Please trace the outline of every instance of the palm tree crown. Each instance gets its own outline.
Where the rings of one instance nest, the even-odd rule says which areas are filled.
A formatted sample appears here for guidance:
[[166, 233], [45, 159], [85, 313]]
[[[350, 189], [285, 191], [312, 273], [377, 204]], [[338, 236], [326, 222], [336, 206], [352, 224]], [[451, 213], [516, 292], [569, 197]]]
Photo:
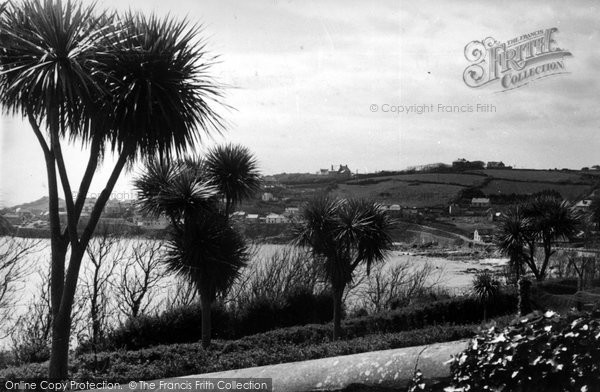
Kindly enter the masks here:
[[310, 247], [315, 257], [323, 263], [322, 267], [326, 278], [332, 285], [334, 309], [334, 339], [338, 338], [341, 332], [341, 317], [342, 297], [346, 286], [352, 281], [354, 273], [357, 267], [362, 264], [366, 265], [368, 274], [372, 263], [383, 261], [392, 247], [391, 232], [394, 226], [394, 222], [378, 204], [365, 200], [339, 200], [326, 195], [320, 195], [310, 201], [305, 207], [302, 214], [302, 221], [295, 229], [295, 242], [300, 245]]
[[217, 146], [209, 151], [205, 160], [204, 166], [207, 176], [211, 182], [219, 191], [225, 199], [225, 212], [227, 217], [231, 211], [231, 208], [245, 199], [252, 197], [260, 189], [260, 177], [257, 168], [257, 162], [248, 149], [244, 146], [228, 144], [229, 145]]

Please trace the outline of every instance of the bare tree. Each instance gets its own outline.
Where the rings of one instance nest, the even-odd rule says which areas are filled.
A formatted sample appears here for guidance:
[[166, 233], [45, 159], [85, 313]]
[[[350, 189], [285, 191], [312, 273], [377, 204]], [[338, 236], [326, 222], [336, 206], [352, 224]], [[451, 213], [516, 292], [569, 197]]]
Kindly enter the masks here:
[[583, 256], [569, 255], [568, 258], [568, 267], [572, 268], [576, 275], [578, 279], [577, 290], [581, 291], [584, 289], [589, 276], [595, 274], [596, 258]]
[[167, 294], [166, 303], [166, 310], [171, 310], [177, 308], [189, 306], [196, 302], [198, 298], [198, 293], [195, 287], [187, 280], [179, 279], [175, 279], [173, 286], [169, 290]]
[[241, 276], [231, 288], [221, 299], [225, 303], [231, 305], [239, 305], [257, 298], [268, 298], [275, 302], [281, 302], [290, 293], [301, 290], [305, 291], [316, 292], [323, 286], [320, 272], [310, 253], [303, 248], [291, 247], [285, 247], [267, 256], [263, 256], [256, 252], [252, 260], [243, 271]]
[[429, 292], [439, 285], [443, 272], [436, 269], [434, 265], [426, 263], [417, 268], [407, 261], [393, 265], [387, 264], [375, 265], [364, 285], [357, 287], [356, 298], [362, 298], [362, 306], [373, 312], [377, 312], [392, 308], [394, 304], [408, 305], [413, 300], [417, 297]]
[[17, 364], [46, 361], [50, 356], [50, 342], [51, 336], [52, 318], [50, 296], [50, 284], [47, 278], [47, 273], [38, 272], [41, 283], [38, 289], [38, 293], [30, 302], [24, 315], [20, 316], [15, 325], [14, 332], [11, 336], [13, 354]]
[[130, 247], [131, 251], [123, 265], [119, 274], [120, 278], [115, 284], [117, 299], [117, 306], [123, 316], [127, 318], [134, 318], [140, 315], [148, 312], [151, 307], [157, 305], [152, 302], [151, 294], [159, 285], [160, 281], [163, 277], [163, 270], [161, 267], [161, 261], [163, 246], [162, 241], [150, 240], [136, 240], [136, 242]]
[[122, 238], [104, 231], [90, 242], [87, 248], [87, 253], [89, 260], [83, 273], [83, 283], [81, 287], [84, 308], [87, 314], [89, 322], [85, 323], [84, 330], [80, 332], [79, 338], [88, 338], [95, 352], [99, 342], [104, 335], [110, 323], [110, 301], [111, 297], [109, 294], [112, 283], [115, 278], [114, 273], [117, 266], [125, 257], [126, 248]]
[[41, 240], [37, 240], [11, 237], [0, 237], [0, 316], [2, 320], [0, 330], [0, 334], [5, 335], [10, 334], [13, 326], [14, 316], [14, 310], [17, 300], [16, 295], [23, 287], [25, 279], [31, 272], [31, 260], [27, 260], [30, 256], [38, 252], [43, 248]]

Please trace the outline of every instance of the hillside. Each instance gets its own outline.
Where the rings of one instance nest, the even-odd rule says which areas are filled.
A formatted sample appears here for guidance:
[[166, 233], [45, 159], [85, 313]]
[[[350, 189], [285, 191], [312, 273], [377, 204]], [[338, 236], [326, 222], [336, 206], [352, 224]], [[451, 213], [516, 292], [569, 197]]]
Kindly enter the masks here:
[[[414, 173], [382, 175], [378, 173], [371, 176], [361, 175], [360, 179], [341, 180], [334, 177], [327, 180], [328, 176], [313, 177], [289, 174], [279, 178], [289, 180], [293, 178], [296, 182], [287, 182], [284, 188], [275, 193], [279, 198], [289, 201], [281, 204], [294, 204], [307, 199], [317, 192], [328, 191], [341, 198], [360, 197], [372, 198], [383, 203], [417, 207], [445, 206], [457, 199], [460, 192], [466, 189], [480, 191], [498, 203], [509, 203], [512, 197], [529, 195], [540, 191], [551, 190], [558, 192], [566, 199], [575, 200], [586, 196], [600, 184], [600, 172], [590, 171], [511, 169], [484, 169], [459, 172], [433, 173]], [[299, 181], [303, 177], [306, 181]]]
[[4, 218], [1, 215], [0, 217], [0, 236], [8, 234], [12, 232], [13, 228], [11, 224]]
[[[43, 197], [34, 201], [13, 206], [9, 209], [15, 210], [19, 208], [27, 209], [35, 213], [37, 211], [42, 212], [40, 211], [45, 211], [48, 209], [49, 199], [47, 195]], [[65, 207], [65, 201], [59, 198], [59, 207]]]

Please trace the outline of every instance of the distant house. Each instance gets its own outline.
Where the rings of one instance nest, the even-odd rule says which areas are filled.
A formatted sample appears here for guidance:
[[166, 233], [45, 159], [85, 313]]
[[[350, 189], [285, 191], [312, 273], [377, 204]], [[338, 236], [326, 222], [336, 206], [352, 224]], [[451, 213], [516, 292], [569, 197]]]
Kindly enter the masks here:
[[485, 165], [485, 163], [481, 161], [469, 161], [463, 158], [461, 158], [452, 162], [452, 168], [456, 170], [470, 170], [483, 169]]
[[586, 211], [591, 207], [592, 201], [591, 199], [584, 199], [579, 201], [572, 207], [576, 210], [579, 211]]
[[402, 212], [402, 208], [400, 205], [396, 204], [391, 204], [393, 205], [389, 205], [383, 206], [383, 210], [384, 208], [388, 213], [389, 214], [395, 216], [400, 216]]
[[263, 187], [269, 189], [269, 188], [273, 188], [279, 185], [277, 179], [273, 176], [266, 176], [262, 178], [262, 181]]
[[272, 193], [268, 192], [264, 192], [261, 197], [261, 200], [266, 202], [275, 200], [274, 199], [274, 197]]
[[487, 162], [486, 168], [489, 169], [500, 169], [505, 168], [505, 164], [501, 161], [500, 162], [490, 161], [491, 162]]
[[246, 215], [247, 214], [243, 211], [235, 211], [229, 216], [233, 219], [244, 219]]
[[488, 198], [472, 198], [471, 203], [471, 207], [478, 208], [489, 208], [491, 205], [490, 199]]
[[284, 215], [295, 215], [299, 214], [300, 210], [298, 207], [286, 207], [284, 213]]
[[286, 217], [282, 215], [274, 213], [271, 213], [267, 215], [265, 219], [265, 222], [269, 224], [280, 223], [285, 223], [288, 221]]
[[340, 165], [338, 170], [336, 174], [339, 176], [350, 177], [352, 174], [351, 170], [349, 169], [348, 165]]
[[473, 240], [476, 242], [485, 243], [489, 243], [493, 241], [493, 237], [494, 231], [493, 229], [476, 229], [473, 234]]
[[[169, 226], [169, 221], [166, 217], [161, 215], [157, 218], [151, 217], [145, 217], [140, 219], [135, 222], [137, 226], [143, 229], [152, 230], [160, 230], [165, 229]], [[113, 218], [102, 218], [107, 224], [111, 225], [119, 224], [119, 225], [124, 223], [119, 221], [113, 220], [108, 220]]]
[[251, 222], [258, 222], [259, 218], [259, 215], [257, 214], [247, 214], [245, 219]]
[[344, 165], [340, 164], [338, 168], [339, 169], [335, 169], [333, 164], [330, 169], [321, 169], [316, 173], [319, 175], [323, 176], [327, 175], [330, 176], [349, 177], [353, 174], [352, 173], [348, 166], [349, 165]]

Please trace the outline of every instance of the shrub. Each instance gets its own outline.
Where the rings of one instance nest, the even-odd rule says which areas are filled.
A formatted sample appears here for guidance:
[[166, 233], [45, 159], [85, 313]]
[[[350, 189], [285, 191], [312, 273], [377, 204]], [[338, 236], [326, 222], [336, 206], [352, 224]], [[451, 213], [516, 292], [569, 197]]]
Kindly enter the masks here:
[[466, 351], [454, 357], [451, 367], [453, 375], [454, 387], [464, 390], [519, 391], [537, 390], [550, 391], [587, 391], [598, 390], [598, 381], [600, 377], [600, 312], [590, 313], [572, 313], [562, 318], [553, 312], [549, 311], [544, 314], [537, 312], [518, 320], [508, 327], [500, 331], [493, 328], [475, 338]]
[[[253, 300], [235, 314], [219, 305], [213, 306], [213, 333], [216, 338], [228, 340], [270, 331], [276, 336], [281, 333], [277, 328], [307, 325], [306, 329], [292, 329], [295, 341], [300, 342], [302, 334], [314, 335], [316, 333], [324, 339], [328, 339], [331, 332], [331, 325], [309, 325], [330, 322], [332, 313], [332, 301], [328, 292], [316, 295], [306, 292], [298, 291], [286, 297], [284, 304], [273, 303], [265, 298]], [[390, 311], [343, 320], [343, 333], [346, 338], [354, 338], [376, 333], [392, 333], [441, 324], [469, 324], [481, 321], [483, 314], [483, 304], [473, 297], [464, 296], [422, 304], [416, 304]], [[144, 316], [129, 320], [107, 336], [100, 346], [102, 351], [121, 348], [131, 350], [164, 344], [187, 343], [195, 342], [200, 339], [201, 311], [198, 304], [174, 309], [155, 316]], [[489, 318], [515, 313], [517, 299], [514, 294], [500, 293], [488, 307]], [[78, 351], [83, 352], [90, 351], [90, 344], [82, 344]]]
[[[483, 311], [483, 304], [475, 298], [470, 296], [464, 296], [445, 300], [437, 301], [426, 304], [414, 305], [392, 311], [346, 320], [343, 325], [343, 330], [347, 337], [363, 336], [370, 333], [389, 332], [396, 332], [422, 328], [426, 326], [449, 323], [466, 324], [482, 321]], [[515, 313], [517, 301], [515, 294], [499, 293], [489, 305], [488, 316], [493, 317]]]
[[537, 288], [538, 288], [550, 294], [559, 295], [571, 295], [577, 293], [577, 279], [571, 278], [564, 279], [550, 280], [546, 281], [537, 283]]
[[[313, 294], [307, 291], [300, 290], [287, 295], [282, 305], [264, 297], [258, 297], [246, 303], [242, 309], [229, 310], [218, 304], [212, 306], [212, 326], [213, 336], [217, 339], [232, 339], [289, 326], [324, 323], [330, 321], [332, 317], [332, 301], [329, 293]], [[129, 320], [111, 332], [107, 336], [99, 345], [101, 350], [108, 350], [117, 348], [136, 349], [164, 344], [189, 343], [198, 341], [201, 337], [201, 325], [202, 313], [199, 304], [175, 308], [164, 312], [158, 315], [149, 315], [137, 317]], [[86, 352], [91, 350], [90, 342], [85, 342], [78, 348], [78, 352]]]
[[[159, 315], [145, 315], [130, 319], [109, 334], [100, 345], [104, 350], [118, 348], [137, 349], [162, 344], [168, 344], [192, 342], [201, 339], [201, 328], [202, 312], [199, 304], [194, 304], [177, 308], [166, 311]], [[234, 322], [231, 315], [219, 303], [212, 306], [213, 337], [220, 339], [229, 339], [233, 337]], [[83, 343], [78, 351], [89, 351], [90, 347], [89, 343]]]

